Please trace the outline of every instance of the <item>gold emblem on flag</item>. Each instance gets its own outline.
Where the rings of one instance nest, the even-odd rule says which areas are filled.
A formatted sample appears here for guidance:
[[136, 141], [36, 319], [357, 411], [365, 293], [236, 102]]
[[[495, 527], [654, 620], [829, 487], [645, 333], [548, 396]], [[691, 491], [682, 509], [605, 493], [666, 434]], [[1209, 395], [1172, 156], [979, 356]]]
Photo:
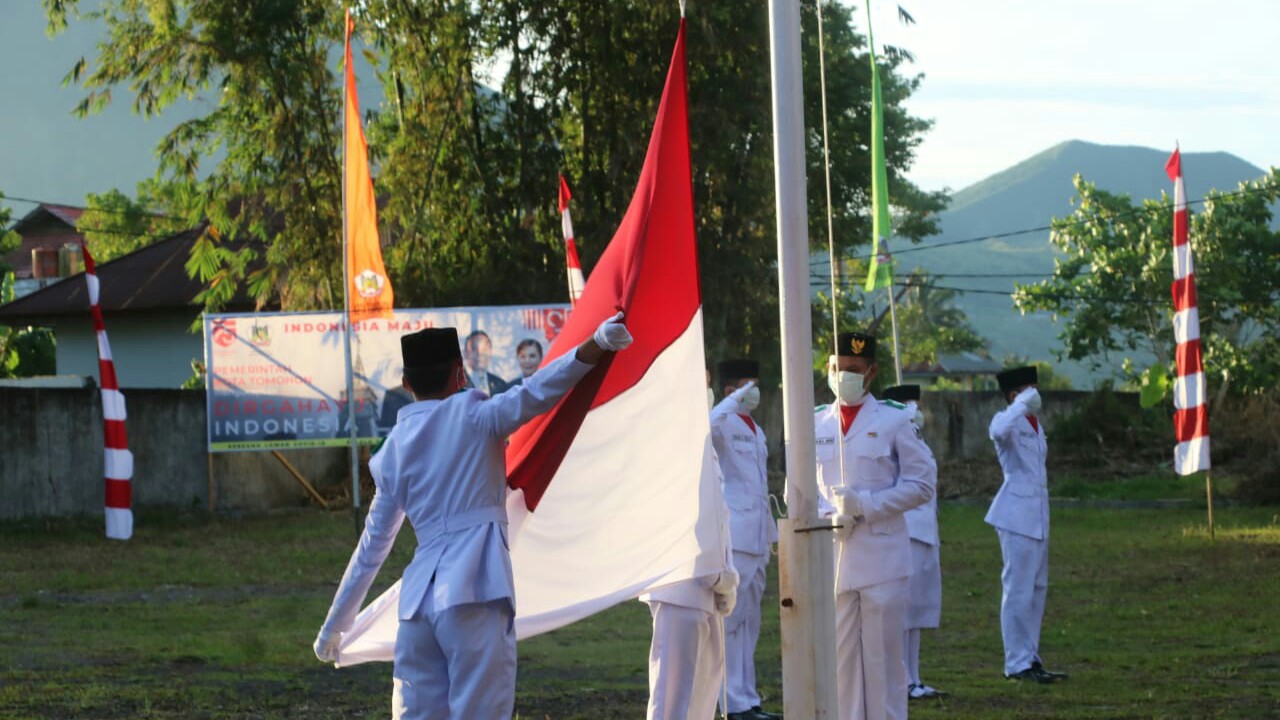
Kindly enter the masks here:
[[850, 342], [852, 354], [855, 355], [860, 355], [863, 353], [865, 346], [865, 340], [857, 338], [851, 338]]
[[381, 275], [371, 270], [366, 270], [353, 277], [353, 283], [357, 291], [361, 297], [368, 298], [376, 297], [381, 293], [386, 282], [385, 278]]

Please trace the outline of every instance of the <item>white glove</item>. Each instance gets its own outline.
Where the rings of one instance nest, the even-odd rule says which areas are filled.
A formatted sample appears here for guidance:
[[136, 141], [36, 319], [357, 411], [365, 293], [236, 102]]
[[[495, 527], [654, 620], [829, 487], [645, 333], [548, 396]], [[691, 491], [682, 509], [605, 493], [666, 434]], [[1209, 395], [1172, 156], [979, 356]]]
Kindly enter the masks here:
[[601, 323], [593, 335], [593, 340], [597, 346], [606, 351], [617, 351], [624, 350], [632, 344], [633, 337], [622, 321], [624, 313], [618, 312], [615, 316]]
[[711, 587], [712, 592], [719, 594], [730, 593], [736, 592], [739, 582], [739, 577], [737, 572], [731, 568], [718, 573]]
[[340, 633], [332, 633], [326, 628], [322, 628], [315, 641], [313, 647], [314, 652], [318, 660], [327, 663], [337, 663], [340, 645]]
[[835, 507], [837, 515], [846, 516], [852, 518], [856, 518], [863, 515], [860, 498], [855, 491], [851, 490], [847, 492], [837, 491], [833, 493], [833, 506]]
[[722, 617], [726, 617], [731, 615], [736, 605], [736, 596], [737, 598], [736, 588], [726, 593], [715, 593], [714, 598], [714, 605], [716, 613]]
[[834, 528], [833, 535], [838, 540], [846, 540], [851, 535], [856, 522], [852, 516], [839, 514], [831, 517]]
[[1015, 397], [1014, 404], [1022, 403], [1033, 415], [1041, 409], [1041, 398], [1036, 387], [1027, 387]]
[[756, 381], [753, 380], [748, 382], [730, 394], [730, 398], [736, 402], [741, 403], [750, 389], [756, 386]]

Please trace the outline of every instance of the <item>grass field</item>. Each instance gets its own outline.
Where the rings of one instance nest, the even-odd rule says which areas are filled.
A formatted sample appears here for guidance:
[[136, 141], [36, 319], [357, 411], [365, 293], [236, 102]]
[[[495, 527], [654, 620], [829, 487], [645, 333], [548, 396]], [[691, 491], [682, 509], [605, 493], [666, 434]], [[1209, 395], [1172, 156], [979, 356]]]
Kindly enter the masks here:
[[[354, 718], [387, 716], [391, 666], [383, 664], [335, 670], [315, 661], [309, 648], [354, 541], [349, 515], [307, 511], [248, 519], [140, 515], [134, 540], [120, 544], [101, 539], [100, 522], [62, 521], [0, 526], [0, 718]], [[1046, 688], [1003, 680], [998, 618], [1000, 560], [994, 533], [981, 522], [983, 507], [945, 504], [941, 514], [944, 580], [943, 626], [925, 635], [922, 663], [926, 681], [951, 693], [948, 698], [911, 705], [915, 718], [1280, 718], [1280, 508], [1219, 508], [1219, 536], [1211, 543], [1203, 529], [1202, 509], [1131, 510], [1071, 508], [1054, 509], [1050, 590], [1042, 650], [1049, 667], [1070, 671], [1070, 681]], [[521, 720], [644, 717], [649, 612], [635, 601], [573, 626], [521, 643], [517, 709]], [[772, 575], [757, 666], [769, 706], [781, 710], [776, 587]], [[376, 590], [397, 578], [412, 549], [412, 533], [405, 532]]]

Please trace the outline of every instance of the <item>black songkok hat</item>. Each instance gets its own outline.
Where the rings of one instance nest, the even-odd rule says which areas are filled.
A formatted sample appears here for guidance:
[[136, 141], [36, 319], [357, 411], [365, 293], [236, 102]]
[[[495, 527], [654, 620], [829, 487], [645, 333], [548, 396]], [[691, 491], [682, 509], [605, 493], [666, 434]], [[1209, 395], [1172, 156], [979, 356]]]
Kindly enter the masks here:
[[913, 401], [918, 402], [921, 396], [921, 389], [919, 385], [912, 384], [910, 385], [901, 385], [889, 387], [883, 391], [883, 399], [891, 400], [904, 403]]
[[1033, 366], [1026, 366], [1006, 370], [997, 374], [996, 378], [1002, 392], [1007, 393], [1022, 387], [1038, 383], [1037, 367]]
[[759, 378], [759, 363], [753, 360], [745, 359], [734, 359], [720, 362], [717, 368], [722, 384], [726, 384], [748, 378]]
[[863, 357], [875, 363], [876, 337], [872, 334], [861, 332], [847, 332], [838, 334], [837, 351], [837, 357]]
[[406, 370], [429, 367], [461, 359], [460, 347], [456, 328], [429, 328], [401, 336], [401, 345], [403, 365]]

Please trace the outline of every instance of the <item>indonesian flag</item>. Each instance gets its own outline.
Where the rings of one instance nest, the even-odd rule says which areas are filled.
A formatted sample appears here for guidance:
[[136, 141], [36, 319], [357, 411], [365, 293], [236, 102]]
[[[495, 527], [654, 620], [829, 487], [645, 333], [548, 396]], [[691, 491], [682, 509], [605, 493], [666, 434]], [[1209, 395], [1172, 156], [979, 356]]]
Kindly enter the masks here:
[[574, 308], [583, 292], [585, 281], [576, 246], [576, 242], [568, 205], [572, 195], [563, 174], [559, 178], [559, 210], [561, 214], [562, 228], [565, 244], [568, 287], [571, 304]]
[[354, 23], [348, 8], [346, 16], [345, 48], [344, 153], [345, 278], [351, 320], [356, 322], [375, 317], [391, 318], [394, 304], [392, 288], [383, 263], [378, 232], [376, 204], [368, 161], [368, 150], [360, 119], [358, 98], [351, 52], [351, 39]]
[[103, 405], [105, 504], [105, 533], [108, 538], [126, 540], [132, 538], [133, 518], [131, 508], [131, 482], [133, 471], [133, 457], [128, 448], [125, 422], [127, 414], [124, 396], [120, 391], [100, 306], [100, 286], [96, 271], [96, 265], [87, 245], [83, 241], [81, 245], [85, 268], [85, 277], [99, 356], [100, 390]]
[[[577, 306], [545, 361], [573, 351], [605, 319], [622, 309], [636, 342], [624, 352], [609, 355], [554, 408], [514, 434], [507, 450], [509, 530], [517, 599], [516, 633], [521, 639], [558, 628], [658, 587], [726, 569], [721, 527], [726, 522], [706, 409], [702, 319], [696, 253], [686, 104], [684, 26], [683, 19], [640, 180], [626, 215], [594, 270]], [[339, 665], [393, 659], [398, 584], [364, 610], [342, 641]]]
[[1192, 249], [1189, 240], [1189, 218], [1179, 149], [1175, 149], [1165, 166], [1166, 172], [1175, 185], [1173, 252], [1174, 281], [1172, 287], [1176, 349], [1176, 378], [1174, 382], [1175, 417], [1174, 424], [1177, 443], [1174, 454], [1175, 471], [1182, 476], [1210, 468], [1210, 457], [1206, 387], [1203, 366]]

